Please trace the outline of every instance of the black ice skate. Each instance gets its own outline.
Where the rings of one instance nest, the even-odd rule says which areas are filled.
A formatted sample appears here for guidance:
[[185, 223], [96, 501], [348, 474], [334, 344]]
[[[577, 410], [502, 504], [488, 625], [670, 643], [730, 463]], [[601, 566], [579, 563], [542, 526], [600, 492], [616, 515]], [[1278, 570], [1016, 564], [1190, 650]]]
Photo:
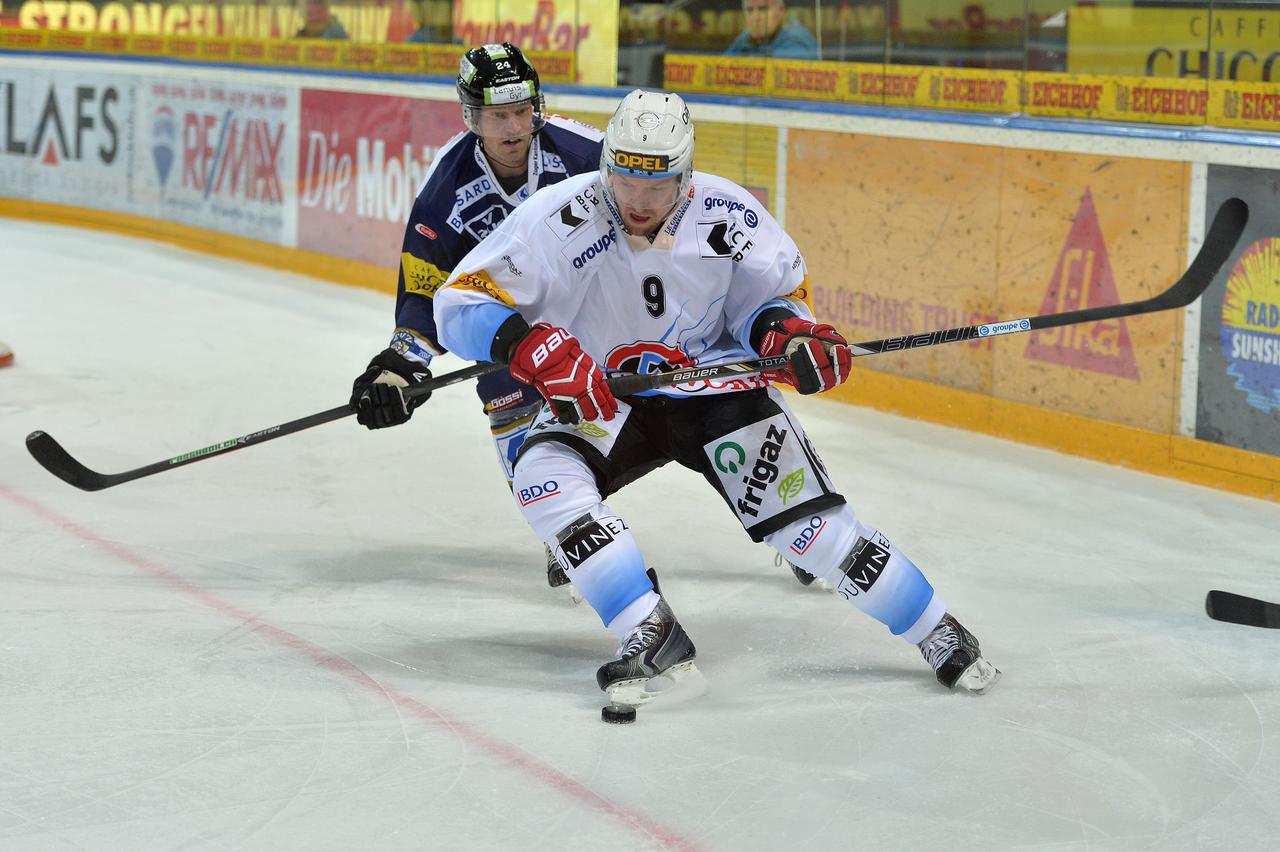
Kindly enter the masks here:
[[544, 545], [546, 560], [547, 579], [550, 587], [555, 588], [569, 584], [570, 581], [563, 567], [557, 559], [554, 552], [549, 545]]
[[544, 544], [546, 559], [547, 580], [550, 587], [557, 588], [567, 586], [571, 601], [576, 605], [582, 602], [583, 598], [576, 588], [571, 583], [562, 565], [555, 556], [555, 552], [549, 546]]
[[[817, 578], [813, 575], [796, 565], [784, 559], [781, 554], [775, 554], [775, 565], [779, 566], [786, 565], [790, 568], [798, 582], [803, 586], [809, 586], [814, 583]], [[825, 582], [819, 583], [819, 587], [829, 590], [831, 589]]]
[[598, 684], [614, 704], [639, 706], [662, 696], [665, 703], [677, 694], [686, 698], [698, 693], [704, 684], [694, 664], [696, 648], [665, 601], [660, 599], [653, 612], [626, 637], [619, 650], [619, 658], [600, 667], [597, 673]]
[[816, 577], [800, 568], [800, 567], [792, 563], [788, 563], [790, 566], [797, 580], [804, 586], [809, 586], [815, 581]]
[[958, 689], [977, 694], [985, 693], [997, 682], [1001, 675], [1000, 671], [981, 656], [978, 640], [951, 615], [947, 613], [931, 633], [918, 645], [925, 659], [934, 670], [938, 681], [949, 689]]

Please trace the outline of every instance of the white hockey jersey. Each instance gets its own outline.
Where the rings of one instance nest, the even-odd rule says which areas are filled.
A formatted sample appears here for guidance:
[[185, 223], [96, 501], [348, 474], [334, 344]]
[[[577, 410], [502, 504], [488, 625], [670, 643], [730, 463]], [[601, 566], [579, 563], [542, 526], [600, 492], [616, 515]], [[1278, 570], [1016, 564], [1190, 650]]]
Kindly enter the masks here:
[[[747, 340], [753, 320], [765, 307], [778, 306], [812, 319], [804, 300], [808, 277], [804, 261], [794, 242], [752, 195], [732, 181], [695, 171], [688, 194], [652, 241], [627, 235], [605, 194], [599, 173], [585, 173], [538, 191], [460, 261], [435, 298], [435, 320], [443, 345], [464, 358], [490, 361], [494, 334], [514, 310], [530, 323], [542, 321], [568, 329], [607, 373], [649, 373], [758, 357]], [[742, 390], [767, 384], [761, 378], [689, 383], [663, 391], [674, 395]]]

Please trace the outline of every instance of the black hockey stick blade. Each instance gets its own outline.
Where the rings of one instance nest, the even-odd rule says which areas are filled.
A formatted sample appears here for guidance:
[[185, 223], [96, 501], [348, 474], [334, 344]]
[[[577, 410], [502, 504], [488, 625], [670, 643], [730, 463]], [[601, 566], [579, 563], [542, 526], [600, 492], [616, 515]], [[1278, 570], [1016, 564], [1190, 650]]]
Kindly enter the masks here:
[[[27, 436], [26, 445], [30, 454], [45, 469], [68, 484], [85, 491], [97, 491], [258, 444], [322, 424], [345, 418], [356, 412], [350, 405], [344, 405], [218, 443], [128, 471], [106, 474], [92, 470], [74, 458], [48, 433], [37, 430]], [[409, 394], [413, 396], [422, 396], [440, 388], [500, 369], [500, 365], [484, 362], [434, 378]]]
[[[1095, 307], [987, 324], [946, 329], [849, 345], [850, 354], [855, 357], [894, 352], [1073, 324], [1105, 320], [1185, 307], [1201, 296], [1234, 252], [1248, 222], [1249, 206], [1240, 198], [1229, 198], [1219, 208], [1210, 224], [1200, 249], [1188, 268], [1172, 286], [1152, 298], [1121, 304]], [[787, 359], [781, 355], [769, 358], [697, 366], [661, 373], [610, 377], [607, 382], [614, 394], [620, 396], [688, 382], [730, 379], [786, 367]]]
[[1270, 602], [1219, 590], [1212, 590], [1207, 593], [1205, 603], [1206, 613], [1215, 620], [1249, 626], [1269, 628], [1280, 628], [1280, 604]]

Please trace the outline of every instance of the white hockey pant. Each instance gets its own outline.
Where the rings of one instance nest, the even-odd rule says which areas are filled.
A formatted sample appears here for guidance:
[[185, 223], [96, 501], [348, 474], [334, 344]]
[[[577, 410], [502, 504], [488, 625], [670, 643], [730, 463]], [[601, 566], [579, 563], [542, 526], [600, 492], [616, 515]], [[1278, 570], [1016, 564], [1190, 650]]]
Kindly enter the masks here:
[[887, 626], [891, 632], [914, 644], [922, 641], [937, 624], [946, 610], [945, 601], [935, 591], [919, 569], [877, 530], [862, 525], [846, 503], [793, 522], [763, 539], [788, 561], [830, 584], [835, 591], [856, 607]]
[[[570, 579], [603, 620], [621, 638], [651, 611], [658, 599], [645, 572], [643, 558], [627, 524], [604, 505], [591, 469], [575, 451], [551, 441], [530, 448], [521, 459], [512, 488], [521, 510], [536, 534], [555, 550]], [[827, 582], [846, 600], [913, 644], [922, 641], [943, 616], [947, 606], [918, 568], [877, 530], [859, 524], [850, 506], [841, 505], [795, 521], [764, 539], [789, 561]]]
[[513, 493], [525, 518], [537, 535], [554, 551], [572, 583], [610, 629], [621, 639], [649, 615], [659, 599], [646, 572], [643, 557], [626, 523], [603, 504], [592, 470], [575, 451], [553, 441], [532, 446], [521, 458], [513, 479]]

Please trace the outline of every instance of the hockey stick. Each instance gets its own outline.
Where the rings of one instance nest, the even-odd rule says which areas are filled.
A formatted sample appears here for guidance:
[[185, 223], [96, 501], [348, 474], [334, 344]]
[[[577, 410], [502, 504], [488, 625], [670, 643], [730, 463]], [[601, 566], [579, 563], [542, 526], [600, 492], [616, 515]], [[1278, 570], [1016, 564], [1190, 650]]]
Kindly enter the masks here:
[[[1216, 214], [1198, 254], [1182, 277], [1169, 289], [1151, 299], [1118, 305], [1097, 307], [992, 324], [962, 327], [850, 345], [849, 350], [855, 357], [999, 335], [1185, 307], [1201, 295], [1232, 252], [1248, 220], [1248, 207], [1242, 200], [1234, 198], [1225, 201]], [[49, 472], [81, 490], [97, 491], [236, 450], [349, 416], [355, 411], [348, 404], [145, 466], [113, 475], [94, 472], [75, 459], [43, 430], [31, 433], [26, 440], [28, 451]], [[787, 366], [786, 356], [701, 366], [660, 373], [611, 377], [606, 380], [616, 397], [688, 382], [750, 375]], [[407, 395], [419, 396], [439, 388], [504, 368], [497, 364], [482, 362], [435, 379]]]
[[[353, 415], [356, 411], [348, 404], [218, 443], [135, 469], [113, 474], [103, 474], [90, 469], [74, 458], [48, 432], [33, 431], [26, 438], [27, 449], [37, 462], [56, 477], [84, 491], [97, 491], [275, 439], [309, 428]], [[408, 397], [418, 397], [440, 388], [501, 369], [501, 365], [483, 362], [435, 378], [421, 386], [405, 393]]]
[[[1115, 305], [1094, 307], [988, 324], [960, 327], [848, 345], [851, 356], [857, 357], [1075, 324], [1111, 319], [1185, 307], [1197, 299], [1208, 287], [1219, 270], [1231, 256], [1248, 222], [1248, 205], [1240, 198], [1230, 198], [1222, 204], [1215, 215], [1199, 251], [1184, 274], [1167, 290], [1150, 299]], [[616, 396], [633, 394], [674, 384], [746, 376], [786, 367], [786, 356], [694, 367], [660, 373], [612, 377], [607, 382]]]
[[1280, 604], [1270, 602], [1219, 590], [1212, 590], [1207, 593], [1205, 603], [1206, 613], [1215, 620], [1249, 626], [1271, 628], [1280, 628]]

